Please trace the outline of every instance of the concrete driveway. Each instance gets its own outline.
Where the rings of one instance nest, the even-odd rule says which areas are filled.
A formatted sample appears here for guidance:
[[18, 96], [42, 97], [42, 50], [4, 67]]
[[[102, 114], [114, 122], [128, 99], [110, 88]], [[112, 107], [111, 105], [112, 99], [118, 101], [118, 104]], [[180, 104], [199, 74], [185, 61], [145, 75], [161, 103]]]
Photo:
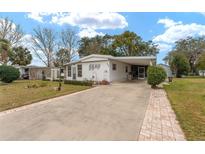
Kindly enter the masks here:
[[32, 106], [28, 106], [24, 109], [9, 113], [0, 115], [0, 140], [127, 140], [137, 140], [144, 117], [150, 94], [150, 87], [143, 81], [135, 83], [118, 83], [108, 86], [101, 86], [78, 93], [64, 96], [48, 100]]

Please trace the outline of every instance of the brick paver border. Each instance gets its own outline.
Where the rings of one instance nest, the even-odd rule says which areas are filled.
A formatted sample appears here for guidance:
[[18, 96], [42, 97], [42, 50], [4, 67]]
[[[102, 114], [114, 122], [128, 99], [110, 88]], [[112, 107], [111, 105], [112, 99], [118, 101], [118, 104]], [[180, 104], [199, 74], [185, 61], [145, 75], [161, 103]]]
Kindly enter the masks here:
[[179, 125], [178, 121], [176, 120], [176, 116], [174, 112], [171, 107], [169, 100], [167, 99], [166, 92], [162, 89], [152, 89], [150, 98], [148, 106], [146, 111], [144, 120], [141, 129], [138, 140], [141, 141], [182, 141], [186, 140], [183, 132]]

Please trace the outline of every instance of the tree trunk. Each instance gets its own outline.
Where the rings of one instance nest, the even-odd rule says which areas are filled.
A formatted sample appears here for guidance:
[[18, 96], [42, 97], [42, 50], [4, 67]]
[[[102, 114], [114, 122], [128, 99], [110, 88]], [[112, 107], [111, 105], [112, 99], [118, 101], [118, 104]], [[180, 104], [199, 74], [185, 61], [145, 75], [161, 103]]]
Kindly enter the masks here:
[[156, 89], [158, 87], [155, 85], [151, 85], [151, 88]]
[[178, 78], [181, 78], [181, 75], [179, 71], [177, 69], [176, 74], [177, 79]]

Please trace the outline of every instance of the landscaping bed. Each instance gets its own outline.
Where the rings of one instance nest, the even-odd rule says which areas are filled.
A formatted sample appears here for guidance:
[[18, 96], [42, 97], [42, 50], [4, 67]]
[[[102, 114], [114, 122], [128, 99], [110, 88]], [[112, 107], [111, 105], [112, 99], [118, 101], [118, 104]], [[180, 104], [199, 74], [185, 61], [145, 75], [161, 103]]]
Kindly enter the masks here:
[[166, 91], [172, 107], [174, 110], [176, 114], [178, 120], [184, 132], [187, 139], [190, 140], [205, 140], [205, 78], [193, 77], [194, 78], [190, 77], [189, 78], [185, 78], [175, 79], [174, 80], [170, 85], [164, 85], [164, 87]]
[[0, 83], [0, 111], [2, 111], [29, 104], [43, 100], [55, 97], [72, 93], [76, 92], [90, 88], [90, 86], [77, 85], [67, 84], [63, 84], [62, 82], [62, 87], [61, 91], [57, 91], [58, 83], [58, 82], [45, 81], [37, 80], [19, 80], [12, 83], [7, 84], [5, 83]]

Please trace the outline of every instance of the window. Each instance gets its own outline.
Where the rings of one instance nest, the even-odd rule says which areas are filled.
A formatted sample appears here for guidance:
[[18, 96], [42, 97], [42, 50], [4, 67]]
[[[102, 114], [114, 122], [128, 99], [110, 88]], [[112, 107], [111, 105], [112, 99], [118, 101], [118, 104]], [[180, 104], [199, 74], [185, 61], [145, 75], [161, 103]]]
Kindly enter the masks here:
[[77, 65], [78, 71], [78, 77], [82, 77], [82, 65]]
[[128, 70], [128, 66], [125, 67], [125, 71], [127, 74]]
[[117, 68], [116, 69], [116, 64], [112, 64], [112, 70], [116, 70]]
[[71, 77], [71, 66], [68, 66], [68, 77]]
[[64, 73], [64, 69], [62, 67], [60, 70], [60, 73]]
[[100, 69], [101, 64], [100, 66], [100, 64], [89, 64], [89, 71], [96, 69]]

